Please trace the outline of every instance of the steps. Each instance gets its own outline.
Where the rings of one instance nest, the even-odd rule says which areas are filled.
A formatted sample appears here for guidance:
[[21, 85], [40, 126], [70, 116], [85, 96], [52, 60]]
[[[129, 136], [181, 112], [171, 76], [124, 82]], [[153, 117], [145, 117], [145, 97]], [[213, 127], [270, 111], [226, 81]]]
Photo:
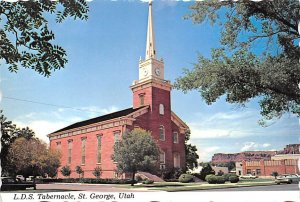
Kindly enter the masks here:
[[165, 182], [164, 180], [157, 176], [147, 172], [139, 172], [135, 175], [138, 175], [142, 177], [143, 178], [150, 179], [148, 180], [153, 180], [155, 182]]

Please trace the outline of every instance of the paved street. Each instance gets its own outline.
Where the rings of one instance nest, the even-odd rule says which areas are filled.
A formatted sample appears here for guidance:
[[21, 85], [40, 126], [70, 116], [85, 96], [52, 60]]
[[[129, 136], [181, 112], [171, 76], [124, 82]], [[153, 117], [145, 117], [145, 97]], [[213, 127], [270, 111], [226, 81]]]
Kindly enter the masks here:
[[298, 184], [283, 184], [277, 185], [273, 184], [275, 185], [265, 186], [259, 186], [247, 187], [233, 188], [219, 189], [201, 190], [196, 190], [197, 192], [201, 191], [202, 192], [212, 192], [237, 191], [299, 191], [299, 189]]

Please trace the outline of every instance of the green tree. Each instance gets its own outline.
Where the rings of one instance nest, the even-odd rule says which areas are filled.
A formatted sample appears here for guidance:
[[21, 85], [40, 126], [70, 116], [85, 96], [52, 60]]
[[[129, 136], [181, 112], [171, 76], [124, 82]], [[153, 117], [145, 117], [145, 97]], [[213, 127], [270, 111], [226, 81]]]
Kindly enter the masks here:
[[67, 17], [77, 18], [86, 20], [89, 16], [87, 14], [89, 10], [85, 0], [64, 0], [50, 1], [44, 0], [36, 1], [31, 0], [27, 1], [18, 1], [14, 2], [0, 1], [0, 21], [2, 25], [0, 29], [0, 60], [4, 60], [8, 66], [9, 71], [13, 72], [17, 72], [20, 66], [32, 69], [44, 76], [50, 76], [52, 71], [63, 68], [67, 62], [67, 58], [66, 51], [61, 47], [53, 43], [55, 36], [53, 32], [49, 29], [48, 22], [45, 16], [49, 16], [49, 14], [56, 14], [56, 23], [60, 23]]
[[210, 164], [206, 163], [208, 164], [205, 164], [200, 172], [200, 174], [199, 178], [204, 181], [205, 181], [207, 175], [214, 175], [215, 173], [215, 172], [212, 168]]
[[[42, 142], [37, 138], [33, 138], [29, 139], [29, 140], [23, 137], [20, 137], [15, 140], [10, 147], [8, 152], [9, 166], [9, 171], [12, 175], [21, 174], [25, 176], [23, 177], [27, 177], [30, 175], [36, 176], [39, 175], [45, 176], [47, 171], [56, 170], [60, 165], [59, 161], [60, 155], [56, 151], [52, 151], [48, 149], [46, 144]], [[53, 171], [48, 174], [53, 175]]]
[[96, 167], [95, 167], [93, 171], [93, 175], [97, 178], [101, 178], [100, 177], [102, 173], [102, 169], [98, 166]]
[[25, 128], [19, 128], [14, 124], [10, 121], [8, 121], [4, 114], [2, 110], [0, 110], [0, 114], [1, 134], [1, 161], [2, 173], [8, 175], [10, 171], [10, 170], [14, 171], [13, 167], [9, 164], [8, 152], [11, 145], [18, 137], [23, 137], [27, 139], [31, 139], [31, 138], [35, 137], [35, 135], [33, 131], [27, 127]]
[[190, 138], [190, 131], [187, 131], [185, 135], [185, 145], [186, 163], [186, 170], [191, 170], [198, 167], [198, 163], [199, 155], [197, 154], [197, 150], [196, 146], [188, 143], [188, 142]]
[[[217, 24], [221, 26], [221, 47], [217, 49], [213, 49], [211, 58], [206, 58], [200, 55], [197, 63], [192, 70], [185, 70], [184, 75], [176, 80], [175, 87], [186, 92], [192, 90], [198, 90], [208, 105], [211, 104], [223, 95], [228, 103], [235, 103], [243, 106], [250, 100], [254, 98], [258, 99], [260, 104], [262, 119], [259, 124], [265, 125], [266, 121], [281, 117], [284, 113], [289, 112], [300, 117], [300, 93], [298, 85], [300, 81], [300, 65], [298, 59], [300, 52], [298, 45], [299, 36], [297, 28], [300, 7], [299, 2], [292, 0], [281, 1], [281, 0], [255, 2], [246, 0], [234, 1], [225, 1], [210, 0], [206, 1], [197, 1], [191, 8], [192, 12], [185, 18], [191, 19], [196, 23], [203, 23], [208, 20], [213, 25]], [[260, 48], [260, 52], [256, 51]]]
[[63, 176], [68, 177], [70, 176], [72, 171], [71, 170], [69, 166], [67, 165], [65, 166], [63, 166], [60, 171], [61, 172]]
[[158, 163], [159, 155], [159, 149], [155, 142], [152, 138], [150, 132], [146, 131], [142, 129], [133, 129], [135, 130], [125, 132], [122, 137], [122, 140], [118, 143], [114, 145], [114, 153], [112, 156], [113, 161], [118, 163], [117, 168], [120, 173], [132, 173], [132, 182], [131, 186], [134, 186], [135, 175], [137, 171], [150, 171], [156, 168]]
[[81, 167], [82, 166], [76, 166], [75, 170], [76, 172], [79, 176], [80, 179], [82, 173], [84, 172]]
[[279, 175], [277, 171], [273, 171], [271, 174], [271, 176], [274, 176], [275, 178], [276, 179], [278, 175]]

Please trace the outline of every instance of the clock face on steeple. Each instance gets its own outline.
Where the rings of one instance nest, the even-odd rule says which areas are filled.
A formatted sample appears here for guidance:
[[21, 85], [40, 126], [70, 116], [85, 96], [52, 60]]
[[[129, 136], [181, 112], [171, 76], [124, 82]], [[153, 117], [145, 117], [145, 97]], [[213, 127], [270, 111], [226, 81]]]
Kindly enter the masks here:
[[148, 70], [146, 69], [142, 70], [145, 72], [143, 72], [145, 77], [146, 76], [148, 75]]
[[158, 76], [160, 76], [160, 70], [157, 66], [157, 68], [155, 68], [155, 74]]

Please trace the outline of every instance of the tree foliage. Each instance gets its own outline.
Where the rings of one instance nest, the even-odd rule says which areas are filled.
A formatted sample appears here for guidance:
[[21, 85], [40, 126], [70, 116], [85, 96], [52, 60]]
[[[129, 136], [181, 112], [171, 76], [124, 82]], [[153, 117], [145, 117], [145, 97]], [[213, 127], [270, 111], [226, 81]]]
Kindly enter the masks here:
[[75, 169], [76, 172], [79, 176], [80, 179], [81, 175], [81, 173], [82, 175], [84, 171], [83, 170], [81, 167], [82, 166], [76, 166]]
[[93, 171], [93, 175], [97, 178], [101, 178], [100, 177], [102, 173], [102, 169], [98, 166], [96, 167], [95, 167]]
[[8, 152], [9, 166], [10, 173], [17, 174], [21, 174], [27, 177], [30, 175], [36, 176], [39, 175], [44, 176], [47, 174], [51, 176], [55, 176], [56, 172], [55, 172], [60, 165], [60, 156], [59, 152], [48, 149], [46, 144], [42, 142], [37, 138], [27, 139], [23, 137], [19, 137], [14, 141], [10, 147]]
[[198, 167], [198, 163], [199, 155], [197, 153], [197, 147], [194, 145], [188, 143], [188, 142], [190, 138], [190, 131], [187, 131], [185, 135], [185, 148], [186, 166], [186, 170], [193, 170], [193, 169]]
[[60, 171], [63, 176], [68, 177], [70, 176], [72, 171], [71, 170], [69, 166], [67, 165], [65, 166], [63, 166]]
[[9, 160], [8, 156], [8, 152], [11, 145], [18, 137], [23, 137], [27, 139], [31, 139], [31, 138], [35, 137], [35, 135], [33, 131], [27, 127], [23, 128], [19, 128], [5, 117], [2, 110], [0, 110], [0, 114], [1, 134], [1, 161], [2, 173], [6, 173], [6, 175], [9, 171], [10, 166], [8, 160]]
[[206, 176], [209, 175], [214, 175], [215, 173], [215, 172], [212, 168], [210, 164], [206, 163], [208, 164], [205, 164], [200, 172], [200, 174], [199, 178], [204, 181], [206, 180]]
[[298, 46], [299, 36], [297, 28], [300, 7], [299, 2], [292, 0], [282, 1], [278, 0], [270, 1], [250, 1], [246, 0], [234, 1], [223, 1], [212, 0], [208, 1], [197, 1], [191, 8], [192, 12], [186, 17], [196, 23], [203, 23], [208, 20], [212, 25], [219, 24], [221, 28], [220, 48], [212, 50], [211, 58], [206, 58], [200, 55], [197, 63], [192, 70], [185, 70], [184, 76], [177, 79], [175, 87], [186, 92], [194, 89], [199, 91], [207, 104], [211, 104], [224, 95], [227, 102], [238, 104], [243, 106], [250, 100], [254, 98], [258, 98], [261, 109], [261, 114], [263, 118], [261, 124], [268, 120], [275, 118], [280, 118], [284, 113], [289, 112], [299, 116], [300, 114], [300, 93], [298, 85], [300, 81], [300, 69], [299, 60], [300, 50]]
[[159, 149], [149, 132], [142, 129], [134, 129], [123, 134], [122, 139], [114, 145], [114, 153], [112, 156], [113, 161], [118, 163], [117, 168], [120, 173], [132, 173], [132, 186], [134, 185], [135, 173], [138, 171], [150, 171], [156, 168], [159, 157]]
[[86, 20], [88, 18], [87, 14], [89, 9], [85, 0], [62, 0], [52, 1], [44, 0], [36, 1], [31, 0], [27, 1], [18, 1], [14, 2], [2, 1], [0, 3], [0, 23], [5, 26], [0, 28], [0, 60], [4, 60], [8, 66], [10, 72], [17, 72], [20, 66], [33, 69], [43, 76], [50, 76], [52, 71], [63, 68], [67, 62], [67, 55], [65, 50], [61, 47], [53, 43], [55, 36], [53, 32], [49, 29], [47, 18], [46, 20], [47, 13], [56, 15], [56, 22], [60, 23], [67, 17], [77, 18]]

